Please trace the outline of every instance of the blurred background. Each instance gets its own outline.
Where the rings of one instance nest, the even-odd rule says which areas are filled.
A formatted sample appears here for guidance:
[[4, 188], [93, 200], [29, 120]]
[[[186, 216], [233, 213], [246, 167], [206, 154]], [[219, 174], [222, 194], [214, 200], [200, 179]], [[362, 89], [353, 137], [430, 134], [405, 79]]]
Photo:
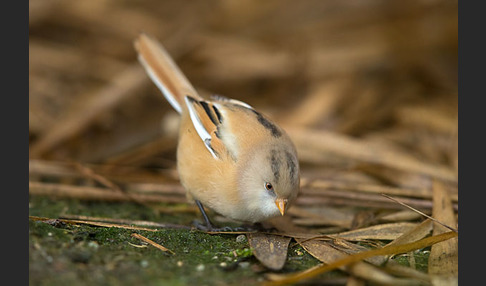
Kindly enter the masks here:
[[[455, 227], [458, 208], [458, 0], [421, 0], [399, 1], [369, 0], [354, 1], [230, 0], [199, 0], [187, 1], [165, 0], [86, 0], [82, 1], [36, 0], [29, 3], [29, 215], [38, 217], [108, 221], [112, 219], [137, 220], [162, 223], [173, 222], [188, 228], [199, 215], [196, 208], [187, 203], [176, 169], [178, 116], [146, 74], [137, 59], [133, 42], [143, 31], [161, 41], [202, 97], [218, 94], [246, 102], [272, 119], [285, 129], [297, 147], [301, 169], [301, 191], [296, 202], [285, 215], [286, 222], [273, 225], [282, 232], [296, 226], [301, 233], [330, 234], [370, 227], [371, 238], [378, 245], [396, 238], [423, 220], [422, 216], [381, 195], [386, 194]], [[139, 257], [138, 249], [126, 247], [131, 235], [114, 233], [113, 239], [103, 246], [109, 250], [89, 260], [64, 256], [87, 240], [102, 244], [106, 238], [98, 238], [99, 227], [69, 231], [71, 243], [50, 236], [66, 227], [47, 219], [54, 226], [46, 231], [39, 224], [30, 223], [29, 264], [32, 282], [59, 278], [66, 285], [58, 270], [74, 268], [79, 272], [66, 281], [107, 281], [105, 276], [111, 273], [113, 281], [129, 282], [127, 269], [142, 269], [136, 280], [170, 266], [168, 275], [187, 277], [184, 269], [157, 256], [152, 259], [145, 251], [143, 257], [151, 263], [150, 271], [137, 264], [124, 269], [130, 259], [118, 259], [119, 248], [129, 257]], [[200, 255], [190, 252], [185, 264], [192, 265]], [[46, 252], [54, 258], [54, 267], [46, 266]], [[422, 270], [426, 272], [428, 253], [423, 251]], [[226, 224], [225, 219], [210, 213], [217, 224]], [[181, 255], [177, 243], [166, 243]], [[89, 233], [89, 238], [76, 240], [80, 233]], [[411, 254], [408, 265], [419, 267]], [[449, 251], [457, 259], [457, 247]], [[96, 258], [108, 262], [98, 266]], [[384, 285], [368, 275], [366, 279]], [[436, 204], [450, 199], [451, 204]], [[262, 272], [252, 268], [256, 277]], [[440, 265], [439, 270], [453, 273]], [[118, 272], [110, 272], [115, 265]]]
[[[161, 41], [196, 88], [202, 95], [219, 94], [247, 102], [283, 125], [330, 131], [348, 136], [384, 140], [404, 149], [416, 158], [454, 167], [457, 159], [449, 146], [457, 128], [457, 1], [439, 0], [399, 1], [235, 1], [80, 1], [38, 0], [29, 2], [29, 134], [30, 159], [36, 159], [173, 168], [175, 163], [177, 116], [141, 68], [133, 47], [133, 40], [142, 32], [148, 33]], [[315, 157], [302, 150], [303, 159]]]

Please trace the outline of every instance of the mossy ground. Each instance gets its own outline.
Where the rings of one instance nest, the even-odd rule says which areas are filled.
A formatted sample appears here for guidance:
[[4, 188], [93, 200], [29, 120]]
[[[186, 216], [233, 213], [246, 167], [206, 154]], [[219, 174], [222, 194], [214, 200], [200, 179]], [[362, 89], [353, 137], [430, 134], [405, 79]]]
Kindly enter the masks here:
[[[253, 285], [263, 280], [263, 275], [267, 270], [253, 257], [247, 240], [236, 239], [237, 235], [211, 235], [194, 230], [170, 229], [163, 229], [156, 232], [99, 227], [85, 225], [51, 224], [30, 220], [29, 225], [29, 279], [31, 285], [196, 285], [237, 285], [245, 284]], [[29, 215], [56, 218], [65, 213], [83, 215], [130, 219], [142, 219], [156, 222], [175, 223], [190, 225], [195, 218], [193, 214], [179, 214], [175, 215], [159, 214], [148, 208], [130, 203], [83, 202], [72, 200], [55, 200], [44, 197], [29, 197]], [[288, 253], [288, 260], [282, 272], [291, 272], [306, 269], [317, 264], [317, 260], [308, 254], [299, 246], [291, 242]], [[130, 235], [135, 232], [156, 242], [173, 251], [175, 256], [148, 245], [144, 247], [135, 247], [145, 244]], [[244, 263], [233, 263], [238, 260]]]
[[[268, 272], [252, 254], [247, 240], [236, 239], [238, 235], [220, 234], [211, 235], [196, 230], [176, 229], [162, 229], [156, 232], [58, 223], [53, 225], [48, 223], [29, 220], [29, 284], [34, 285], [193, 285], [253, 285], [264, 280], [263, 274]], [[165, 223], [175, 223], [190, 226], [197, 217], [193, 214], [182, 213], [171, 215], [158, 213], [149, 208], [132, 203], [87, 202], [74, 200], [63, 200], [34, 196], [29, 198], [29, 215], [53, 218], [58, 218], [63, 214], [94, 216], [135, 220], [144, 220]], [[286, 264], [280, 272], [293, 272], [310, 268], [320, 263], [293, 241], [290, 242]], [[145, 244], [130, 235], [135, 232], [173, 251], [174, 255], [162, 251], [152, 246], [136, 247]], [[427, 272], [428, 251], [416, 251], [414, 255], [416, 269]], [[394, 260], [408, 267], [410, 259], [405, 255], [397, 255]], [[334, 271], [323, 276], [336, 278], [344, 276], [338, 271]]]

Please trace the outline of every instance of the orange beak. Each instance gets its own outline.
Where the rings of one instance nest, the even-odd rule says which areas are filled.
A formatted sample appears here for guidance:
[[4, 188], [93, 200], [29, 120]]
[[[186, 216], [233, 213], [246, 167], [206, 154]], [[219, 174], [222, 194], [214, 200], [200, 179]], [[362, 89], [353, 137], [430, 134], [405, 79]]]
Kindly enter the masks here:
[[280, 199], [280, 198], [275, 200], [275, 203], [279, 210], [282, 216], [285, 214], [286, 204], [287, 206], [287, 199]]

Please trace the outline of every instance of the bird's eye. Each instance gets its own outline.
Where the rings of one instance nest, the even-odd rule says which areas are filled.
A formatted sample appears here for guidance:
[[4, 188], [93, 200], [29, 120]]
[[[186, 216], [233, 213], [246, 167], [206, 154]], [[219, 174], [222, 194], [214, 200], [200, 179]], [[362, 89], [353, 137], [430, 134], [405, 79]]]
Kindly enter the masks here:
[[265, 184], [265, 189], [269, 191], [273, 191], [273, 185], [271, 183], [267, 182]]

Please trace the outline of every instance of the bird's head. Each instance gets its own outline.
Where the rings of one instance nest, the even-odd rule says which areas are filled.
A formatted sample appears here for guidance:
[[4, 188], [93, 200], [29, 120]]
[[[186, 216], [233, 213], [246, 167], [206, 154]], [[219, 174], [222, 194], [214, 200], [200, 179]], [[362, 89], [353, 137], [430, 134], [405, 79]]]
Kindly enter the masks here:
[[280, 215], [284, 215], [290, 205], [298, 195], [300, 182], [300, 171], [296, 151], [290, 139], [286, 140], [280, 140], [263, 143], [255, 146], [240, 167], [240, 174], [238, 186], [244, 202], [247, 206], [249, 220], [255, 222], [264, 220], [268, 218]]

